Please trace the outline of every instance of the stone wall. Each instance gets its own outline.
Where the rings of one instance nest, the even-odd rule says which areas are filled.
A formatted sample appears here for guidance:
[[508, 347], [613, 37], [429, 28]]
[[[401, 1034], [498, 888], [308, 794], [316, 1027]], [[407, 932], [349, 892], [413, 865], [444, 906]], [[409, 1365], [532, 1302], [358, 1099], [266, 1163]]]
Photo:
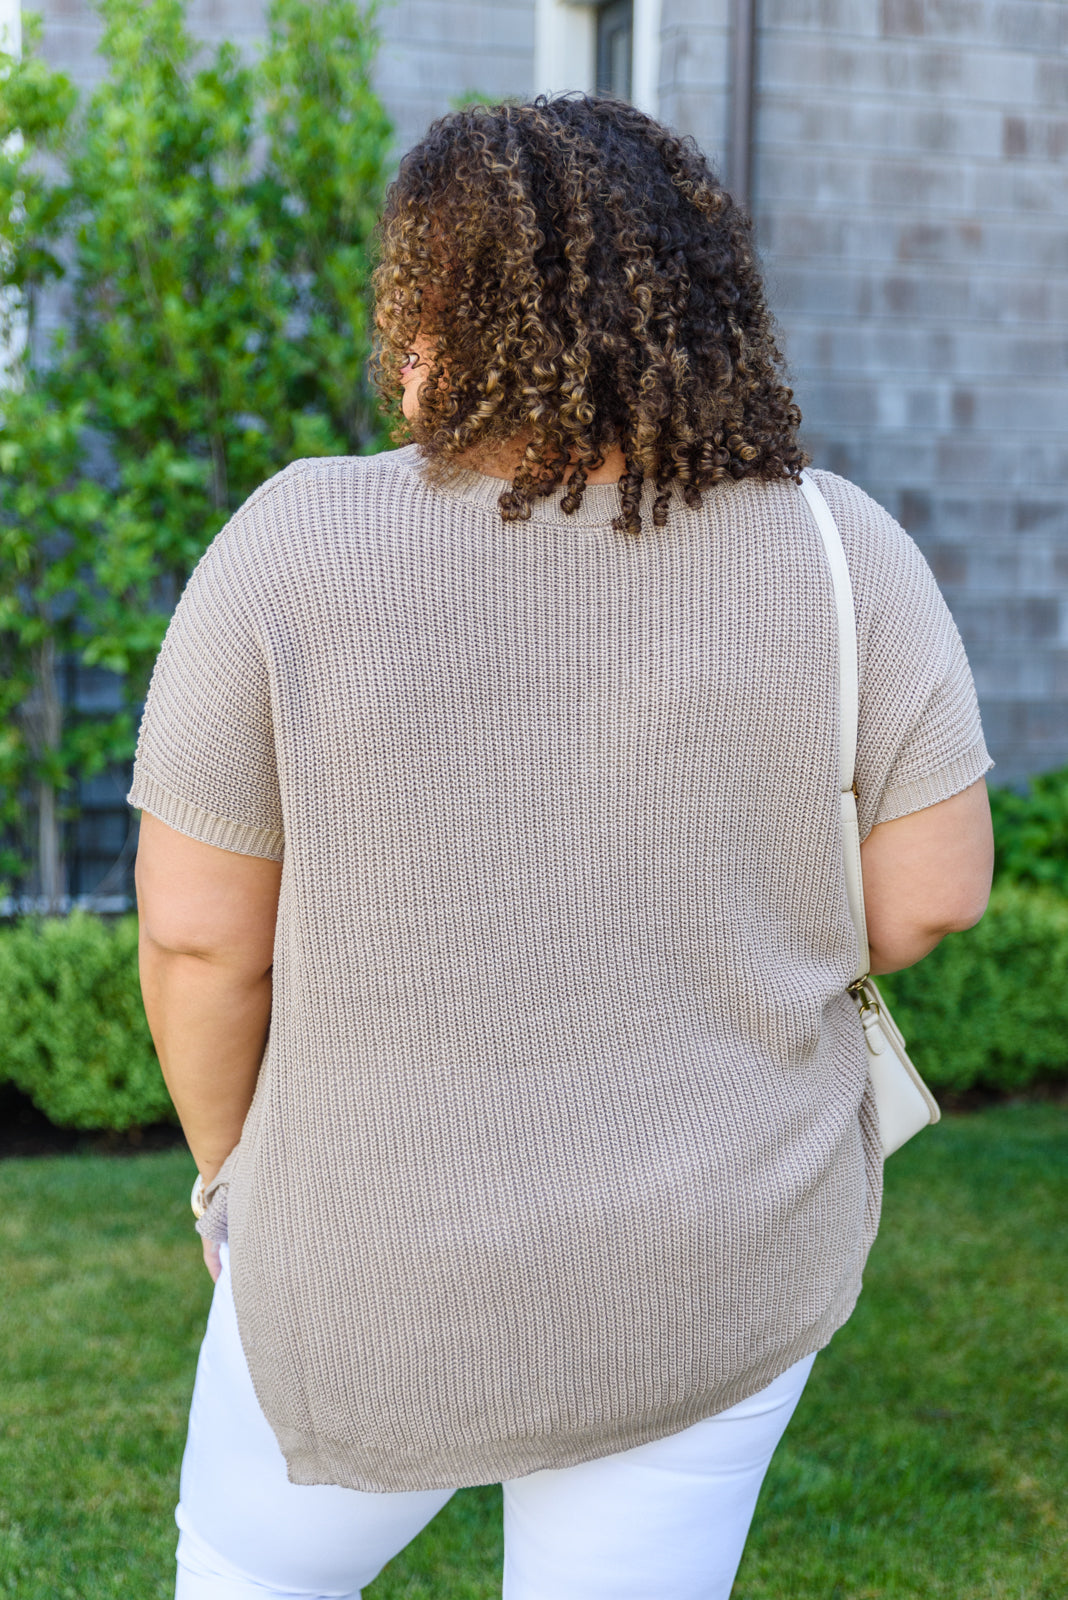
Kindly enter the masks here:
[[731, 43], [731, 0], [662, 0], [662, 28], [659, 118], [683, 134], [691, 135], [714, 164], [721, 177], [726, 177]]
[[892, 510], [921, 544], [947, 595], [971, 657], [999, 781], [1068, 761], [1068, 229], [1068, 7], [1055, 0], [764, 0], [757, 58], [755, 213], [764, 260], [805, 419], [805, 438], [817, 461], [856, 480]]
[[[449, 108], [450, 100], [469, 92], [522, 96], [531, 93], [534, 38], [534, 0], [396, 0], [380, 8], [379, 24], [382, 37], [377, 84], [395, 125], [399, 151], [415, 141], [431, 119]], [[100, 29], [91, 0], [35, 0], [34, 6], [44, 21], [44, 52], [51, 63], [69, 73], [81, 85], [93, 84], [100, 75], [95, 51]], [[265, 0], [190, 0], [187, 13], [192, 29], [208, 43], [232, 39], [254, 52], [264, 34]]]
[[[1055, 0], [762, 0], [757, 9], [752, 207], [769, 288], [814, 460], [856, 480], [897, 515], [923, 548], [943, 587], [970, 652], [999, 782], [1068, 761], [1068, 144], [1068, 6]], [[697, 138], [722, 171], [728, 171], [730, 16], [725, 0], [665, 0], [661, 115]]]
[[[43, 21], [43, 52], [51, 65], [64, 71], [80, 86], [88, 87], [101, 77], [101, 65], [95, 51], [101, 30], [94, 6], [87, 0], [32, 0], [23, 10], [36, 12]], [[190, 0], [187, 13], [191, 26], [197, 35], [210, 42], [217, 42], [228, 38], [254, 49], [263, 34], [264, 0]]]
[[396, 0], [380, 10], [383, 45], [379, 67], [378, 86], [396, 127], [398, 151], [403, 151], [419, 138], [431, 120], [449, 109], [451, 101], [469, 92], [491, 97], [527, 97], [533, 92], [534, 10], [532, 0]]

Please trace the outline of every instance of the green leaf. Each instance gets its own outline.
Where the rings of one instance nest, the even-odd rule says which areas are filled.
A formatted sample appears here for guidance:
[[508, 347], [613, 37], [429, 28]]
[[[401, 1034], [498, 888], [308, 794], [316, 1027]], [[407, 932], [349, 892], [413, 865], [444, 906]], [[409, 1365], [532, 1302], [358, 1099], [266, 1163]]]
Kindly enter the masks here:
[[251, 66], [229, 42], [208, 55], [188, 27], [184, 0], [101, 0], [103, 78], [86, 97], [40, 59], [39, 30], [28, 26], [23, 59], [0, 67], [0, 304], [32, 318], [42, 290], [61, 274], [71, 279], [74, 316], [61, 338], [29, 344], [0, 414], [0, 667], [12, 691], [3, 705], [16, 736], [0, 757], [0, 817], [19, 814], [30, 775], [47, 773], [59, 788], [129, 753], [130, 723], [68, 715], [46, 750], [24, 733], [40, 653], [121, 674], [131, 704], [141, 696], [175, 600], [206, 545], [257, 486], [295, 457], [383, 449], [387, 438], [368, 380], [372, 235], [387, 176], [391, 131], [371, 78], [376, 44], [373, 9], [345, 0], [272, 0], [266, 50]]

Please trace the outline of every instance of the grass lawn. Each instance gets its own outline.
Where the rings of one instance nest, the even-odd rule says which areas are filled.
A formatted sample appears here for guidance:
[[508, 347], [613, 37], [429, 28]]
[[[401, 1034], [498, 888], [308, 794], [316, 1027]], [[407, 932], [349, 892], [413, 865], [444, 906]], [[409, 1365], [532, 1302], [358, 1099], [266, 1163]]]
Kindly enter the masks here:
[[[767, 1479], [734, 1600], [1063, 1600], [1068, 1593], [1068, 1404], [1068, 1207], [1068, 1106], [1010, 1105], [952, 1117], [891, 1159], [883, 1222], [858, 1311], [823, 1355]], [[209, 1291], [186, 1206], [192, 1164], [180, 1153], [118, 1158], [67, 1156], [0, 1162], [3, 1279], [0, 1297], [0, 1591], [27, 1600], [163, 1600], [172, 1593], [173, 1509], [186, 1410]], [[485, 1600], [500, 1594], [499, 1490], [464, 1490], [366, 1592], [366, 1600]]]

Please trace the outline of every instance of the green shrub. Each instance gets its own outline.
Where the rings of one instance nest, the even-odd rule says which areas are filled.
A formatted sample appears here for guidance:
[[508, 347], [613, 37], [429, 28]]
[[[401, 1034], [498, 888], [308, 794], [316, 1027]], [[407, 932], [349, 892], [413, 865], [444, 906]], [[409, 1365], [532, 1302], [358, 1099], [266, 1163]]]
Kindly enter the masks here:
[[[18, 1086], [55, 1125], [89, 1130], [124, 1129], [175, 1119], [144, 1018], [137, 978], [137, 925], [133, 916], [109, 923], [81, 912], [67, 918], [25, 922], [0, 932], [0, 1010], [4, 1023], [0, 1054], [0, 1077]], [[975, 1088], [1012, 1092], [1068, 1075], [1068, 898], [1047, 890], [1005, 883], [996, 886], [987, 915], [975, 930], [950, 936], [920, 965], [879, 980], [917, 1064], [936, 1092], [958, 1092]]]
[[1068, 899], [1054, 892], [1007, 883], [995, 887], [987, 914], [975, 929], [950, 936], [919, 965], [878, 981], [906, 1038], [912, 1058], [935, 1091], [962, 1091], [976, 1087], [1013, 1092], [1053, 1078], [1068, 1078]]
[[995, 877], [998, 883], [1014, 882], [1052, 889], [1068, 897], [1068, 766], [1033, 777], [1024, 790], [994, 787], [990, 792], [996, 847]]
[[67, 918], [26, 921], [0, 932], [0, 1078], [13, 1082], [58, 1127], [119, 1130], [175, 1119], [144, 1016], [138, 982], [136, 917], [128, 916], [111, 923], [77, 911]]

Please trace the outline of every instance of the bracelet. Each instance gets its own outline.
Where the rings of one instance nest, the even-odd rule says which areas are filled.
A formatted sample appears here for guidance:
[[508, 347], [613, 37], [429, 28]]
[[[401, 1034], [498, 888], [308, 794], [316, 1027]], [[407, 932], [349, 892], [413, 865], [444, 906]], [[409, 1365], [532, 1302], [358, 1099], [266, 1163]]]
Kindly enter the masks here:
[[198, 1220], [203, 1216], [207, 1208], [207, 1202], [204, 1191], [204, 1182], [202, 1176], [198, 1171], [191, 1193], [190, 1202], [194, 1217]]

